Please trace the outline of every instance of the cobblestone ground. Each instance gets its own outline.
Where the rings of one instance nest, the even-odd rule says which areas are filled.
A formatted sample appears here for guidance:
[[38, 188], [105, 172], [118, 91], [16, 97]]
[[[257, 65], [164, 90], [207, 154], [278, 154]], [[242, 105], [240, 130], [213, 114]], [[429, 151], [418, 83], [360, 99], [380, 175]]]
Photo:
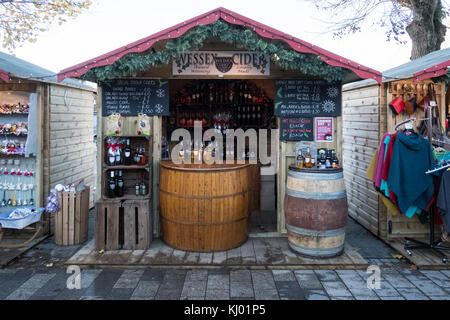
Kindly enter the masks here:
[[112, 300], [116, 299], [123, 300], [248, 300], [389, 300], [450, 300], [450, 273], [446, 271], [427, 271], [409, 270], [396, 261], [389, 259], [382, 261], [373, 261], [373, 263], [382, 265], [381, 280], [381, 288], [372, 290], [367, 288], [368, 273], [360, 270], [212, 270], [196, 269], [192, 270], [172, 269], [122, 270], [115, 269], [89, 270], [81, 270], [81, 289], [68, 289], [66, 284], [69, 276], [64, 269], [44, 270], [8, 269], [0, 270], [0, 298], [7, 300], [74, 300]]
[[[374, 237], [353, 221], [349, 220], [347, 241], [352, 245], [359, 248], [359, 252], [372, 264], [381, 268], [380, 288], [368, 289], [367, 280], [374, 273], [366, 273], [366, 270], [267, 270], [191, 269], [141, 269], [135, 270], [107, 269], [81, 270], [81, 289], [67, 289], [68, 274], [61, 263], [77, 250], [74, 246], [69, 250], [64, 250], [53, 245], [51, 238], [30, 251], [6, 269], [0, 269], [0, 299], [11, 300], [55, 300], [92, 300], [96, 299], [145, 300], [151, 299], [180, 300], [352, 300], [450, 300], [450, 270], [430, 271], [412, 270], [406, 261], [392, 258], [394, 251]], [[50, 268], [44, 267], [50, 260], [55, 265]]]

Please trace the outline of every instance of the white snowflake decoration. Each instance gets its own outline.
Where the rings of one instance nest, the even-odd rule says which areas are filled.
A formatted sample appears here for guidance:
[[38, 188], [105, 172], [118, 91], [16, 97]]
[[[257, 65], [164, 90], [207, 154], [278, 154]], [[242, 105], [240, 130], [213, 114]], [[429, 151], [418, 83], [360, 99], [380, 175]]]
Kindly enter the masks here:
[[165, 95], [165, 90], [161, 89], [157, 89], [159, 90], [156, 90], [156, 94], [158, 98], [163, 98]]
[[322, 105], [323, 111], [329, 113], [331, 113], [335, 111], [335, 103], [333, 101], [329, 100], [325, 100]]
[[335, 98], [339, 95], [339, 91], [337, 87], [329, 87], [327, 90], [327, 94], [329, 98]]
[[157, 104], [156, 106], [155, 104], [155, 112], [158, 113], [158, 114], [163, 112], [163, 106], [161, 104]]

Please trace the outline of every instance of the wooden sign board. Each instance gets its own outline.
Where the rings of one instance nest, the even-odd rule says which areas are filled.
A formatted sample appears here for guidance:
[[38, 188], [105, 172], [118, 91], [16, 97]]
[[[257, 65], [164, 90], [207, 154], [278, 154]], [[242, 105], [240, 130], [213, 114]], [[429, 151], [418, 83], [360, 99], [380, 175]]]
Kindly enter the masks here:
[[292, 117], [286, 118], [281, 117], [280, 122], [281, 125], [280, 130], [280, 140], [285, 141], [313, 141], [314, 139], [313, 122], [313, 118]]
[[102, 116], [108, 116], [114, 113], [119, 113], [123, 116], [136, 116], [140, 113], [146, 114], [150, 116], [165, 116], [169, 115], [169, 80], [138, 79], [117, 79], [108, 81], [101, 82], [102, 92]]
[[336, 117], [341, 116], [341, 107], [342, 87], [340, 83], [329, 83], [324, 80], [275, 80], [275, 87], [274, 112], [275, 116], [288, 117], [296, 116], [301, 117]]

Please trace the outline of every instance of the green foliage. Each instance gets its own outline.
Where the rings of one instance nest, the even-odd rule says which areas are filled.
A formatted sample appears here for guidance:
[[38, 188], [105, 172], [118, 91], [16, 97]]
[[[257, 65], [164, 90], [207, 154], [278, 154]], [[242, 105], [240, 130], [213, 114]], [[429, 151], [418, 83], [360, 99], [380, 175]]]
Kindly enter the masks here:
[[89, 8], [91, 4], [91, 0], [0, 0], [0, 35], [3, 47], [11, 51], [16, 48], [18, 44], [26, 41], [35, 42], [38, 33], [47, 31], [51, 24], [55, 22], [61, 24], [67, 21], [67, 18], [74, 18], [79, 15], [82, 11]]
[[441, 76], [437, 77], [431, 78], [432, 81], [436, 83], [446, 83], [444, 84], [449, 85], [450, 83], [450, 72], [447, 72], [447, 73]]
[[219, 20], [208, 25], [201, 25], [190, 31], [178, 38], [168, 41], [166, 45], [165, 50], [157, 52], [151, 50], [141, 53], [130, 53], [110, 65], [91, 69], [81, 78], [94, 82], [114, 78], [135, 76], [139, 72], [155, 66], [169, 63], [171, 58], [175, 58], [178, 54], [182, 52], [199, 50], [204, 42], [210, 38], [217, 38], [226, 43], [233, 44], [238, 48], [252, 51], [261, 52], [269, 55], [272, 61], [285, 70], [295, 70], [307, 75], [320, 77], [330, 81], [341, 81], [349, 70], [343, 68], [335, 67], [327, 64], [321, 59], [315, 55], [302, 53], [289, 49], [285, 45], [272, 43], [268, 42], [251, 30], [240, 27], [235, 27], [225, 22]]

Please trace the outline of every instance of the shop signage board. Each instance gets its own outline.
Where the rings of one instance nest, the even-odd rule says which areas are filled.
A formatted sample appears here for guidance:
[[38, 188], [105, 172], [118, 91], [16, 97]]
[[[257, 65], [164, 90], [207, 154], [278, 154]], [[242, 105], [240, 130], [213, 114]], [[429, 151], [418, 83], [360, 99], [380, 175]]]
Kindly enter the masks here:
[[313, 122], [313, 118], [293, 117], [285, 117], [287, 118], [282, 117], [280, 120], [281, 125], [280, 132], [280, 140], [285, 141], [313, 141], [314, 139]]
[[191, 51], [180, 53], [177, 57], [173, 59], [172, 65], [173, 75], [219, 75], [262, 76], [270, 75], [270, 57], [266, 54], [256, 52], [234, 51]]
[[331, 118], [315, 118], [315, 133], [316, 131], [315, 138], [316, 142], [333, 142], [333, 118], [329, 117]]
[[123, 116], [137, 116], [140, 112], [152, 116], [165, 116], [169, 115], [169, 80], [139, 79], [114, 79], [116, 80], [105, 81], [101, 83], [102, 91], [102, 110], [103, 116], [108, 116], [114, 113], [119, 113]]
[[340, 83], [330, 83], [324, 80], [276, 80], [275, 84], [274, 115], [279, 116], [320, 117], [337, 117], [341, 115], [341, 97], [342, 95]]

